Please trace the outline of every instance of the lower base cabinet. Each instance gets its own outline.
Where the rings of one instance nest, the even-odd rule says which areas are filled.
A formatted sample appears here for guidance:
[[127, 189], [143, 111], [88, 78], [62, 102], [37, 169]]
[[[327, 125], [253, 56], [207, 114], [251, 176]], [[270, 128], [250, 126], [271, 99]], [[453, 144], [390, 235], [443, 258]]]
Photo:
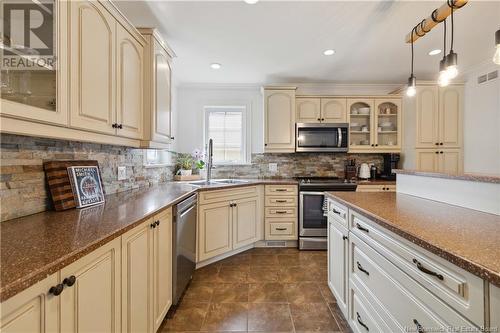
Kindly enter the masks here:
[[59, 283], [59, 274], [55, 273], [13, 297], [2, 303], [0, 309], [0, 332], [5, 333], [34, 332], [60, 332], [59, 327], [58, 313], [59, 309], [59, 299], [58, 297], [48, 293], [48, 290]]
[[212, 258], [254, 243], [260, 240], [262, 233], [260, 229], [262, 225], [262, 206], [260, 196], [253, 196], [251, 197], [200, 205], [198, 216], [198, 262]]
[[122, 332], [156, 332], [169, 309], [172, 302], [172, 224], [172, 210], [169, 208], [124, 234], [121, 239], [122, 255], [122, 293], [123, 297], [122, 306]]
[[336, 219], [330, 216], [328, 218], [328, 285], [335, 297], [338, 305], [345, 317], [347, 317], [348, 311], [347, 305], [348, 291], [348, 232], [347, 228], [337, 224]]
[[416, 164], [417, 170], [422, 171], [434, 172], [453, 173], [459, 173], [463, 171], [463, 160], [462, 151], [459, 149], [416, 149]]
[[150, 219], [97, 249], [2, 303], [0, 307], [0, 332], [5, 333], [34, 332], [156, 332], [170, 307], [172, 299], [172, 209], [167, 208]]

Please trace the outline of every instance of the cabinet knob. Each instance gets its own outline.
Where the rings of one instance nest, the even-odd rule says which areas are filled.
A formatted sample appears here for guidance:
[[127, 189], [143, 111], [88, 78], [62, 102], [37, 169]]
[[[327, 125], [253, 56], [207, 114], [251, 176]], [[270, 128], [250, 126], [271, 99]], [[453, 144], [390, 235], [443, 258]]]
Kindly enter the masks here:
[[438, 146], [440, 144], [436, 142], [435, 145]]
[[120, 124], [116, 126], [119, 128], [117, 129], [121, 129], [124, 127], [122, 126], [124, 125]]
[[118, 126], [118, 124], [117, 123], [113, 123], [112, 126], [112, 128], [117, 128]]
[[74, 285], [76, 281], [76, 277], [74, 275], [70, 275], [72, 276], [66, 278], [63, 280], [63, 284], [69, 287], [70, 287]]
[[442, 142], [438, 144], [442, 146], [444, 144]]
[[322, 118], [321, 121], [325, 121], [325, 118]]
[[347, 240], [348, 238], [348, 237], [344, 235], [342, 238], [344, 239], [342, 240]]
[[158, 221], [155, 221], [155, 225], [158, 226], [160, 224], [160, 220], [156, 220]]
[[441, 151], [438, 153], [442, 154], [445, 152]]
[[439, 151], [436, 151], [435, 154], [439, 154]]
[[62, 284], [57, 284], [56, 286], [52, 286], [49, 290], [49, 293], [54, 295], [55, 296], [59, 296], [62, 292], [64, 288], [64, 285]]
[[175, 140], [175, 137], [173, 136], [169, 137], [172, 139], [170, 140]]
[[378, 147], [378, 144], [375, 144], [376, 147]]
[[371, 144], [372, 147], [374, 147], [374, 144]]
[[317, 118], [318, 121], [321, 121], [321, 118]]
[[269, 144], [265, 143], [264, 146], [267, 146]]
[[155, 228], [156, 226], [156, 224], [155, 223], [151, 223], [150, 226], [150, 228]]

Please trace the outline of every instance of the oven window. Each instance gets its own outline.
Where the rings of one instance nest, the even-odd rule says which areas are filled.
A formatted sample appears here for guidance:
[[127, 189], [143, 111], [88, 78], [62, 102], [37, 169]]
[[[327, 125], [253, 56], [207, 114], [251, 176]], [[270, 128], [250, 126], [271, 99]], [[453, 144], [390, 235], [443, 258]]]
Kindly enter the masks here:
[[298, 138], [297, 145], [298, 147], [307, 148], [321, 147], [322, 148], [333, 148], [338, 146], [338, 132], [337, 128], [298, 128]]
[[323, 205], [324, 197], [323, 195], [319, 195], [303, 194], [303, 204], [302, 208], [303, 220], [303, 229], [325, 229], [327, 226], [327, 218], [323, 214]]

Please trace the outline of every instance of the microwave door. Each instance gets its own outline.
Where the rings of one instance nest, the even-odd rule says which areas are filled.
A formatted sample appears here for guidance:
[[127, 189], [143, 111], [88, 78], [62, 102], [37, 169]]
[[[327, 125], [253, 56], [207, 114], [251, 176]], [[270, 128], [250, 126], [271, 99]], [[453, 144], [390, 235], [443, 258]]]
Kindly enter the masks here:
[[296, 151], [301, 152], [319, 152], [324, 151], [324, 152], [347, 151], [347, 146], [345, 145], [346, 139], [346, 130], [341, 127], [315, 127], [309, 126], [301, 127], [297, 126], [297, 134]]

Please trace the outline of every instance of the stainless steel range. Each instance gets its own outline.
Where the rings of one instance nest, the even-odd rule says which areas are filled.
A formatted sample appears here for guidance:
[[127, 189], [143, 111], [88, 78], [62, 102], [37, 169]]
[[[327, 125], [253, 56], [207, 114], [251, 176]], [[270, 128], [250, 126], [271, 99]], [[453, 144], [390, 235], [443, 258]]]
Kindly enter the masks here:
[[324, 192], [331, 191], [356, 191], [357, 183], [347, 182], [338, 178], [308, 177], [299, 177], [299, 249], [304, 250], [327, 250], [327, 207]]

